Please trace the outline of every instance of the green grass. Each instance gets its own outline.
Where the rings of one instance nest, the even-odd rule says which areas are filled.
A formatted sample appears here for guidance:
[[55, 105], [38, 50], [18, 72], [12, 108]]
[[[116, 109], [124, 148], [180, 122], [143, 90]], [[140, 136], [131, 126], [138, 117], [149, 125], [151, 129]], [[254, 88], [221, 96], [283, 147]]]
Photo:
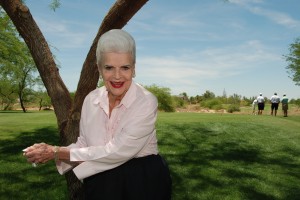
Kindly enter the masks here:
[[[211, 114], [189, 113], [159, 113], [157, 125], [157, 131], [160, 151], [169, 164], [173, 181], [173, 200], [216, 199], [241, 200], [254, 199], [295, 200], [300, 198], [300, 116], [291, 116], [284, 118], [280, 116], [274, 117], [267, 115], [260, 116], [235, 114]], [[21, 150], [35, 142], [45, 142], [53, 144], [58, 144], [58, 136], [55, 117], [53, 112], [33, 112], [24, 114], [20, 112], [0, 112], [0, 151], [1, 155], [0, 166], [0, 199], [67, 199], [67, 189], [65, 179], [57, 173], [53, 162], [33, 168], [26, 161], [22, 154]]]
[[57, 172], [53, 162], [48, 164], [40, 165], [36, 168], [33, 168], [22, 155], [22, 149], [39, 142], [45, 142], [53, 144], [58, 144], [58, 136], [55, 116], [53, 112], [36, 112], [24, 113], [16, 111], [14, 112], [0, 112], [0, 152], [1, 156], [0, 165], [0, 199], [4, 200], [8, 199], [13, 200], [49, 200], [67, 199], [67, 190], [66, 183], [64, 176], [60, 176]]
[[178, 200], [199, 199], [256, 199], [299, 199], [300, 195], [300, 116], [295, 116], [287, 118], [279, 117], [263, 116], [222, 114], [173, 113], [160, 113], [157, 128], [158, 128], [159, 146], [162, 153], [166, 158], [170, 166], [174, 183], [173, 186], [174, 190], [173, 195], [174, 199]]

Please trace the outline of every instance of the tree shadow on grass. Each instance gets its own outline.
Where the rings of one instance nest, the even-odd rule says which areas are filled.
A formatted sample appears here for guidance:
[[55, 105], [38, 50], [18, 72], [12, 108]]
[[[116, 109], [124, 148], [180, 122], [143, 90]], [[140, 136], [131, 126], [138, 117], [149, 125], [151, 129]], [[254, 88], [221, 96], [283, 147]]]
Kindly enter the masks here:
[[[37, 168], [33, 168], [30, 163], [27, 163], [26, 158], [22, 156], [22, 150], [27, 147], [35, 143], [45, 142], [51, 144], [58, 144], [59, 138], [57, 128], [53, 127], [46, 127], [30, 132], [21, 132], [18, 136], [13, 139], [0, 140], [0, 147], [1, 161], [0, 174], [1, 182], [0, 199], [65, 199], [67, 195], [64, 176], [60, 176], [57, 171], [53, 161], [46, 164], [40, 164]], [[52, 197], [55, 193], [59, 193], [57, 197]], [[60, 191], [62, 187], [64, 191]], [[48, 194], [50, 190], [51, 194]]]
[[[166, 125], [158, 134], [160, 137], [158, 146], [162, 146], [164, 151], [161, 152], [169, 164], [173, 181], [173, 194], [174, 200], [205, 199], [222, 199], [230, 197], [237, 199], [285, 199], [294, 200], [299, 199], [300, 184], [291, 185], [287, 185], [274, 182], [265, 179], [263, 172], [252, 171], [251, 169], [256, 167], [267, 168], [268, 165], [289, 169], [285, 174], [294, 180], [299, 180], [299, 171], [300, 165], [295, 160], [287, 159], [276, 159], [268, 157], [262, 149], [254, 144], [250, 144], [248, 141], [241, 138], [235, 138], [229, 141], [223, 138], [221, 142], [219, 136], [226, 134], [225, 130], [213, 131], [207, 127], [202, 127], [198, 124], [178, 125]], [[285, 198], [281, 198], [270, 192], [263, 192], [256, 183], [261, 183], [265, 185], [270, 185], [274, 190], [278, 189], [283, 191], [281, 195]], [[299, 156], [298, 150], [289, 148], [288, 151], [282, 149], [287, 153]], [[237, 196], [231, 196], [231, 193], [238, 193]]]
[[0, 153], [3, 154], [9, 154], [7, 155], [17, 154], [21, 152], [25, 148], [34, 144], [35, 143], [39, 143], [43, 142], [51, 144], [58, 144], [59, 140], [58, 131], [57, 133], [57, 128], [51, 127], [43, 127], [45, 128], [38, 129], [32, 132], [21, 132], [18, 136], [13, 139], [0, 141]]

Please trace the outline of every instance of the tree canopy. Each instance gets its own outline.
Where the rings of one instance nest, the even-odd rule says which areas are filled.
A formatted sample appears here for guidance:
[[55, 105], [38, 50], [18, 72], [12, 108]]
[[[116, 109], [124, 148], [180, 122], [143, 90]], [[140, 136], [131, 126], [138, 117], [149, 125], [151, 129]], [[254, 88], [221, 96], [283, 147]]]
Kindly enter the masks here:
[[174, 112], [175, 110], [174, 105], [174, 101], [172, 97], [170, 88], [164, 87], [160, 87], [154, 84], [150, 86], [145, 86], [145, 88], [155, 95], [157, 97], [158, 101], [158, 109], [167, 112]]
[[24, 41], [20, 38], [18, 33], [10, 19], [2, 9], [0, 9], [0, 71], [0, 95], [1, 99], [5, 101], [6, 107], [7, 108], [13, 103], [12, 98], [17, 95], [23, 111], [26, 112], [25, 103], [31, 95], [32, 91], [31, 87], [32, 88], [35, 84], [38, 78], [37, 70], [35, 66], [34, 62], [28, 48]]
[[288, 71], [289, 77], [294, 81], [296, 85], [300, 86], [300, 37], [296, 39], [295, 39], [294, 43], [290, 44], [289, 49], [289, 54], [287, 55], [285, 55], [286, 61], [288, 62], [288, 66], [285, 68], [289, 70]]

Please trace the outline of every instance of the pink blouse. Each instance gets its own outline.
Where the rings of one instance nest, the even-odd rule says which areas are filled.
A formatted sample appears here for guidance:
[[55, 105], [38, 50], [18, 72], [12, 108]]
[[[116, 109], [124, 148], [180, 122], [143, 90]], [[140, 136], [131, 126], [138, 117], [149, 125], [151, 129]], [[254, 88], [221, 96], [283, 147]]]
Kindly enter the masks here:
[[[156, 97], [141, 86], [133, 82], [119, 105], [112, 110], [111, 117], [109, 117], [109, 110], [108, 93], [105, 87], [98, 88], [88, 94], [84, 101], [81, 114], [80, 127], [80, 135], [75, 143], [68, 146], [70, 150], [70, 161], [82, 161], [84, 162], [76, 166], [73, 170], [76, 176], [81, 180], [94, 174], [114, 168], [133, 158], [141, 157], [153, 154], [158, 154], [155, 124], [157, 116], [157, 101]], [[62, 162], [57, 162], [57, 167], [60, 175], [73, 168], [72, 165]]]

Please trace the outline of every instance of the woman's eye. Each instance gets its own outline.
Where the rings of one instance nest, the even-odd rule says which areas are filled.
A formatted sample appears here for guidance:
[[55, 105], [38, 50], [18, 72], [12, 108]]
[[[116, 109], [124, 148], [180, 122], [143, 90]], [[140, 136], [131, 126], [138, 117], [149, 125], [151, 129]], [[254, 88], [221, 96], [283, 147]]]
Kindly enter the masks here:
[[130, 69], [130, 67], [128, 66], [124, 66], [121, 68], [125, 71]]
[[108, 71], [112, 70], [114, 68], [110, 66], [105, 66], [104, 69]]

